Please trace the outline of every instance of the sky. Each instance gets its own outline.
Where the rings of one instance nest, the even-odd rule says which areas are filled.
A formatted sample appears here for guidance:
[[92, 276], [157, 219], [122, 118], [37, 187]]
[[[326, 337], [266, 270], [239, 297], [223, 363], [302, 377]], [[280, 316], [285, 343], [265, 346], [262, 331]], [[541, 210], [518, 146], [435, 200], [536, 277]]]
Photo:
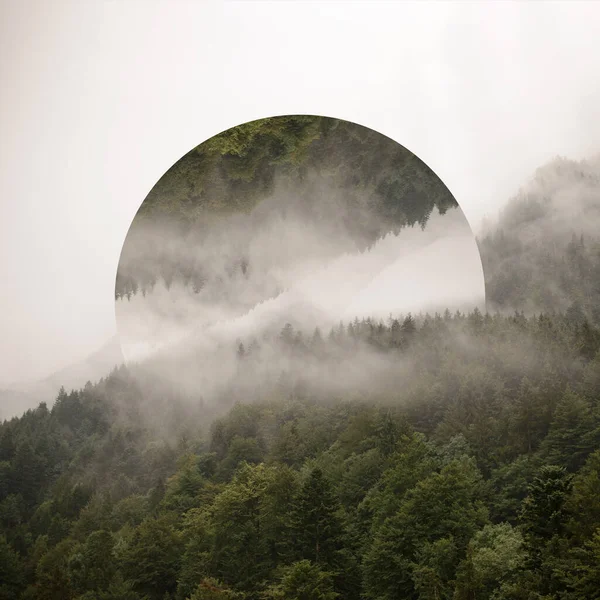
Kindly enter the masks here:
[[138, 207], [160, 176], [189, 149], [219, 132], [252, 119], [281, 114], [318, 114], [350, 120], [386, 134], [422, 158], [450, 188], [475, 231], [486, 214], [492, 217], [541, 164], [557, 155], [580, 159], [600, 152], [600, 2], [363, 2], [353, 1], [205, 2], [154, 0], [20, 1], [0, 0], [0, 282], [0, 386], [44, 376], [93, 352], [115, 334], [114, 281], [123, 240]]

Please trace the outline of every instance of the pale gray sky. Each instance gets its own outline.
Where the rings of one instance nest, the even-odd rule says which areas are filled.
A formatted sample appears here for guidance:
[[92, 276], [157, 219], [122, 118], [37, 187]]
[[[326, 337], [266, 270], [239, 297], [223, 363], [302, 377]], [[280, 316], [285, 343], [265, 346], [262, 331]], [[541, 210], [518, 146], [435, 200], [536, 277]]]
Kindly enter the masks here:
[[67, 1], [0, 0], [0, 282], [0, 384], [42, 376], [92, 352], [116, 332], [113, 294], [115, 274], [124, 237], [137, 208], [160, 175], [192, 147], [220, 131], [255, 118], [290, 113], [320, 114], [352, 120], [388, 135], [421, 157], [448, 185], [475, 229], [485, 213], [492, 215], [537, 166], [559, 153], [577, 159], [600, 151], [600, 3], [490, 2], [457, 3], [365, 2], [309, 2]]

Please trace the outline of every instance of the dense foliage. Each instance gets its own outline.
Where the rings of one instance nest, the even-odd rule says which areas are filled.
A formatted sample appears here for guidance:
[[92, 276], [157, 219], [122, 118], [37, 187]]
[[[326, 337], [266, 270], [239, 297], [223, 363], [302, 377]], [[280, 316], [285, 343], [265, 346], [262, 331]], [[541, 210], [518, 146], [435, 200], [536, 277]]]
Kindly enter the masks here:
[[[213, 407], [214, 421], [206, 421], [207, 409], [142, 380], [131, 370], [120, 368], [99, 383], [71, 393], [61, 392], [51, 410], [44, 405], [0, 426], [0, 598], [127, 599], [284, 598], [288, 599], [387, 598], [593, 599], [598, 597], [600, 544], [600, 332], [563, 314], [530, 317], [474, 313], [408, 317], [383, 323], [368, 320], [335, 327], [329, 336], [304, 335], [284, 327], [277, 343], [291, 355], [317, 353], [321, 360], [334, 360], [359, 341], [399, 361], [417, 356], [408, 385], [351, 399], [328, 396], [281, 373], [251, 401]], [[237, 350], [241, 370], [253, 353], [242, 344]]]
[[376, 208], [394, 218], [399, 225], [425, 222], [434, 207], [445, 209], [456, 206], [456, 202], [446, 188], [430, 169], [410, 152], [394, 141], [370, 129], [347, 121], [319, 116], [301, 115], [265, 118], [234, 127], [215, 136], [191, 150], [162, 176], [140, 207], [139, 217], [174, 216], [192, 224], [205, 211], [227, 213], [239, 210], [248, 211], [272, 190], [276, 176], [290, 178], [297, 185], [312, 173], [332, 177], [331, 181], [341, 188], [364, 188], [377, 194]]
[[[596, 180], [590, 166], [560, 161], [541, 171], [535, 184], [509, 206], [496, 229], [480, 239], [490, 306], [516, 312], [402, 316], [382, 323], [368, 318], [338, 325], [328, 333], [296, 331], [290, 324], [259, 339], [237, 340], [235, 347], [214, 350], [235, 360], [234, 374], [209, 398], [200, 387], [163, 379], [142, 365], [121, 367], [97, 383], [69, 393], [62, 389], [51, 409], [45, 404], [0, 425], [0, 599], [11, 600], [244, 600], [589, 600], [600, 599], [600, 340], [597, 308], [600, 304]], [[266, 157], [276, 155], [278, 166], [300, 174], [318, 148], [328, 155], [325, 121], [292, 117], [280, 132], [276, 121], [257, 122], [222, 134], [173, 168], [214, 162], [231, 182], [231, 189], [270, 185], [275, 168]], [[165, 189], [147, 204], [149, 212], [198, 208], [207, 197], [200, 189], [185, 189], [186, 171], [165, 179], [179, 209], [164, 202]]]

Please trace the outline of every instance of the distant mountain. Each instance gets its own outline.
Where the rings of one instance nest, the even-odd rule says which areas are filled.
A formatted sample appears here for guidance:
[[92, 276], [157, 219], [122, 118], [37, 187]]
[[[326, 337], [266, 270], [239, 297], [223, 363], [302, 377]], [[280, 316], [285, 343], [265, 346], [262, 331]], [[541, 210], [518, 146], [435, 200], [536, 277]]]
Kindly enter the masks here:
[[53, 403], [62, 385], [67, 390], [83, 388], [87, 381], [95, 382], [105, 376], [115, 367], [124, 362], [118, 337], [114, 336], [106, 344], [82, 361], [68, 366], [40, 380], [24, 383], [15, 384], [9, 389], [0, 389], [0, 419], [8, 419], [28, 409], [36, 407], [40, 402], [46, 402], [49, 406]]
[[20, 416], [22, 412], [37, 405], [43, 399], [38, 399], [38, 396], [12, 389], [0, 389], [0, 421], [11, 418], [16, 416]]
[[488, 308], [492, 310], [533, 312], [566, 311], [600, 324], [600, 158], [577, 162], [559, 157], [537, 170], [532, 178], [505, 207], [495, 225], [489, 228], [478, 241], [485, 277]]

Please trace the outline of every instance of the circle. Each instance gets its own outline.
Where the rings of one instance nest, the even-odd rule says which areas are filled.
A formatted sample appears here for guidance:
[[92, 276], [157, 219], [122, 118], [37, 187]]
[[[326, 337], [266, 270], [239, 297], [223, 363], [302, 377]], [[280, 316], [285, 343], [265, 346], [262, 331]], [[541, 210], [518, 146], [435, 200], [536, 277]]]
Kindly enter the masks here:
[[390, 315], [445, 310], [465, 310], [485, 306], [485, 285], [477, 244], [465, 217], [451, 192], [425, 163], [397, 142], [364, 126], [334, 118], [308, 115], [287, 115], [257, 120], [228, 129], [189, 151], [160, 178], [141, 205], [131, 225], [121, 253], [115, 288], [117, 326], [125, 360], [138, 361], [190, 345], [205, 349], [281, 329], [287, 322], [297, 329], [309, 332], [362, 318], [387, 319]]

